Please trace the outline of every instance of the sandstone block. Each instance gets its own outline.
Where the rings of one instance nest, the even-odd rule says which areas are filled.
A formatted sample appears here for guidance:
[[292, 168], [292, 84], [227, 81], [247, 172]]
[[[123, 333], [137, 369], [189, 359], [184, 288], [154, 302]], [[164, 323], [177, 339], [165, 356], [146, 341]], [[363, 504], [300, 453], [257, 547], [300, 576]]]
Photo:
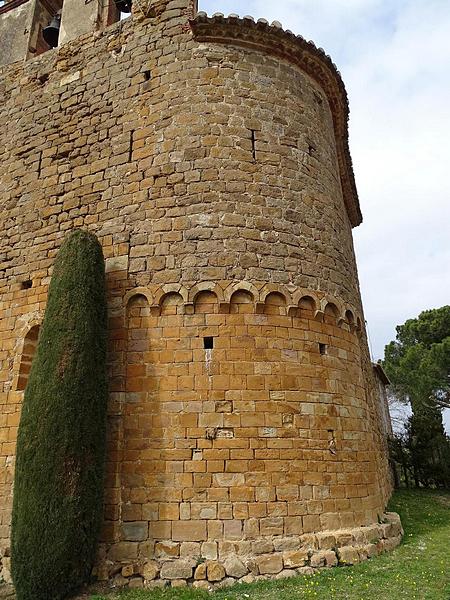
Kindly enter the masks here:
[[198, 581], [194, 581], [192, 585], [193, 585], [194, 588], [206, 590], [206, 591], [210, 591], [212, 588], [211, 584], [208, 581], [204, 580], [196, 580]]
[[274, 548], [274, 546], [273, 542], [269, 539], [259, 539], [261, 540], [257, 540], [252, 543], [252, 553], [256, 555], [261, 554], [263, 554], [273, 552]]
[[148, 537], [148, 521], [138, 521], [136, 522], [123, 523], [121, 528], [122, 532], [123, 539], [127, 541], [145, 541]]
[[207, 573], [207, 566], [205, 562], [201, 563], [195, 568], [194, 577], [195, 580], [202, 580], [206, 579]]
[[244, 576], [249, 572], [247, 568], [238, 557], [234, 556], [229, 556], [224, 562], [224, 566], [226, 574], [231, 577], [240, 578]]
[[174, 557], [179, 556], [180, 550], [180, 544], [176, 542], [164, 541], [166, 542], [157, 542], [155, 545], [155, 556], [161, 558], [170, 557]]
[[215, 561], [207, 561], [206, 566], [207, 564], [207, 577], [208, 581], [214, 582], [222, 580], [225, 576], [225, 570], [223, 566], [219, 562]]
[[160, 579], [157, 579], [146, 582], [144, 586], [147, 589], [154, 589], [163, 588], [168, 584], [167, 580]]
[[317, 533], [316, 536], [318, 543], [319, 549], [331, 549], [335, 547], [336, 545], [336, 539], [334, 535], [327, 533]]
[[252, 573], [246, 575], [240, 579], [240, 582], [245, 583], [252, 583], [255, 581], [255, 577]]
[[282, 556], [278, 554], [273, 554], [269, 555], [264, 555], [260, 556], [255, 559], [257, 564], [258, 570], [261, 575], [268, 574], [276, 574], [280, 572], [283, 568], [283, 563]]
[[308, 558], [308, 551], [304, 549], [298, 550], [291, 550], [283, 552], [283, 563], [285, 568], [295, 568], [300, 567], [306, 565]]
[[282, 517], [267, 517], [260, 520], [260, 531], [262, 536], [279, 535], [283, 534], [283, 527], [284, 525]]
[[121, 573], [123, 577], [131, 577], [134, 573], [134, 565], [132, 564], [130, 564], [123, 567], [122, 568]]
[[206, 539], [207, 535], [206, 521], [192, 520], [190, 521], [174, 521], [172, 527], [172, 539], [175, 541], [202, 541]]
[[200, 543], [196, 542], [182, 542], [180, 545], [180, 558], [194, 558], [200, 557], [201, 553], [201, 547]]
[[112, 257], [105, 259], [105, 270], [107, 273], [117, 271], [126, 271], [128, 267], [128, 255], [124, 255], [122, 256]]
[[132, 577], [129, 579], [128, 588], [137, 589], [143, 588], [144, 587], [144, 583], [142, 578], [138, 576], [134, 576], [136, 577]]
[[163, 579], [188, 579], [192, 577], [193, 567], [193, 562], [187, 559], [177, 559], [179, 560], [170, 561], [165, 563], [161, 566], [160, 577]]
[[356, 548], [351, 546], [345, 546], [337, 549], [337, 554], [339, 559], [339, 563], [349, 565], [357, 564], [359, 561], [359, 556], [358, 552]]
[[114, 562], [118, 562], [128, 560], [133, 558], [137, 558], [138, 550], [138, 544], [129, 542], [119, 542], [111, 547], [108, 553], [108, 558]]
[[144, 565], [141, 570], [141, 574], [143, 577], [145, 581], [150, 581], [155, 579], [159, 572], [159, 568], [158, 564], [154, 561], [149, 561], [144, 564]]
[[275, 576], [275, 579], [284, 579], [293, 577], [297, 576], [297, 572], [294, 570], [287, 569], [283, 569], [282, 571]]
[[171, 587], [175, 588], [186, 587], [187, 587], [187, 581], [183, 579], [177, 579], [171, 581]]
[[273, 538], [273, 544], [276, 551], [281, 551], [297, 549], [300, 545], [300, 538], [297, 536], [290, 537], [282, 537], [278, 538], [278, 537]]
[[217, 559], [218, 552], [217, 543], [217, 542], [203, 542], [201, 546], [201, 557], [209, 560], [213, 560]]
[[229, 587], [230, 587], [236, 583], [236, 579], [232, 577], [225, 577], [223, 580], [215, 584], [215, 589], [223, 589]]
[[2, 558], [2, 569], [1, 574], [5, 583], [10, 584], [12, 584], [11, 569], [11, 558], [6, 556]]

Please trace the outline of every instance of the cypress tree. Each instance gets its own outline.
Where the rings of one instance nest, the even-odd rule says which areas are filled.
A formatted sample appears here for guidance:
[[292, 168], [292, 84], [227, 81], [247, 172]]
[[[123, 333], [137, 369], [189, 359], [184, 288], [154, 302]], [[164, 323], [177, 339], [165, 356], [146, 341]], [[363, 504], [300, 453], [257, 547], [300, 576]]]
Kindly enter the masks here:
[[45, 314], [24, 398], [18, 434], [12, 521], [12, 573], [18, 600], [59, 600], [74, 592], [88, 579], [92, 567], [102, 514], [107, 395], [106, 366], [106, 303], [104, 261], [101, 247], [96, 237], [86, 231], [75, 230], [67, 236], [56, 257]]

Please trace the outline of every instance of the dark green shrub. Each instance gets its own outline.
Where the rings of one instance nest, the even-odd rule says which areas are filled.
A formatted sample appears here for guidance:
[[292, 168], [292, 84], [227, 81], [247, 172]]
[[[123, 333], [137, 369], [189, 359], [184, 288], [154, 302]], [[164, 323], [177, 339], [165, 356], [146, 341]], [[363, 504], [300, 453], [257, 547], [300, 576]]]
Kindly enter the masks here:
[[12, 573], [18, 600], [57, 600], [65, 597], [89, 578], [102, 516], [102, 508], [107, 396], [106, 369], [106, 304], [104, 262], [101, 247], [96, 236], [76, 229], [68, 235], [57, 255], [50, 286], [47, 306], [24, 399], [18, 435], [12, 525]]

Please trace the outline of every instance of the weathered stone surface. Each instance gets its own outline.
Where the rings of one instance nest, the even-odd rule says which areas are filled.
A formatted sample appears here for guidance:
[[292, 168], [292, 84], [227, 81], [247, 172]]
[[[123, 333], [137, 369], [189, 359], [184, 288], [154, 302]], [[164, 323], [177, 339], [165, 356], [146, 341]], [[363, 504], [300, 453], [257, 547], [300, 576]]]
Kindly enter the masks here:
[[261, 554], [263, 554], [273, 552], [274, 548], [274, 546], [273, 542], [269, 539], [261, 539], [252, 543], [252, 553], [256, 555]]
[[217, 559], [218, 553], [217, 542], [204, 542], [201, 546], [201, 554], [202, 558], [208, 559], [211, 560]]
[[291, 550], [283, 552], [283, 563], [285, 568], [294, 568], [303, 566], [307, 563], [308, 559], [308, 550]]
[[275, 554], [269, 555], [264, 555], [257, 557], [256, 562], [260, 575], [269, 574], [275, 574], [280, 572], [283, 568], [283, 561], [281, 555]]
[[155, 557], [161, 558], [168, 557], [175, 557], [179, 556], [180, 552], [180, 545], [179, 543], [167, 541], [168, 542], [157, 542], [155, 545]]
[[201, 563], [195, 568], [194, 577], [195, 580], [202, 580], [207, 578], [207, 566], [205, 562], [204, 562], [202, 563]]
[[193, 567], [192, 561], [185, 559], [180, 559], [172, 561], [165, 562], [161, 567], [160, 575], [162, 579], [188, 579], [192, 577]]
[[111, 561], [115, 562], [119, 562], [132, 559], [133, 558], [137, 558], [138, 552], [138, 544], [129, 542], [121, 542], [116, 544], [111, 547], [108, 553], [108, 557]]
[[331, 549], [335, 547], [336, 547], [336, 540], [335, 536], [330, 533], [326, 532], [327, 533], [322, 533], [318, 532], [316, 536], [318, 543], [318, 547], [321, 549]]
[[209, 582], [214, 582], [222, 580], [225, 576], [225, 570], [223, 566], [219, 562], [215, 561], [207, 561], [206, 565], [207, 567], [207, 578]]
[[181, 521], [177, 522], [174, 522], [172, 528], [172, 537], [174, 541], [198, 541], [205, 540], [207, 536], [206, 525], [206, 521]]
[[122, 567], [121, 573], [123, 577], [130, 577], [134, 574], [135, 570], [133, 563]]
[[197, 580], [199, 581], [194, 581], [192, 585], [193, 585], [194, 588], [201, 589], [208, 591], [212, 590], [212, 586], [208, 581], [204, 580]]
[[225, 588], [230, 587], [236, 583], [236, 580], [232, 577], [225, 577], [223, 580], [215, 584], [215, 589], [221, 589]]
[[144, 586], [144, 582], [142, 578], [137, 576], [134, 576], [129, 579], [128, 587], [131, 588], [137, 589], [145, 587]]
[[311, 555], [310, 562], [310, 566], [314, 568], [322, 567], [327, 566], [327, 567], [336, 566], [338, 562], [335, 552], [331, 550], [323, 550], [315, 552]]
[[131, 522], [122, 524], [122, 531], [123, 539], [129, 541], [142, 541], [148, 539], [148, 522]]
[[150, 581], [155, 579], [159, 572], [159, 567], [157, 562], [153, 561], [147, 561], [143, 566], [140, 571], [145, 581]]
[[344, 564], [351, 565], [359, 563], [359, 557], [358, 550], [351, 546], [347, 546], [339, 548], [338, 547], [337, 554], [340, 564]]
[[1, 573], [3, 580], [6, 584], [12, 584], [11, 567], [11, 558], [8, 556], [4, 556], [2, 559], [1, 564], [2, 568]]
[[248, 569], [243, 563], [237, 556], [231, 556], [224, 560], [224, 566], [226, 574], [231, 577], [240, 578], [248, 573]]
[[278, 573], [275, 577], [275, 579], [284, 579], [294, 577], [298, 575], [298, 573], [294, 570], [287, 569], [283, 569], [282, 571]]
[[273, 543], [275, 551], [280, 551], [298, 549], [300, 543], [300, 539], [297, 535], [292, 537], [283, 537], [279, 538], [275, 537], [273, 540]]

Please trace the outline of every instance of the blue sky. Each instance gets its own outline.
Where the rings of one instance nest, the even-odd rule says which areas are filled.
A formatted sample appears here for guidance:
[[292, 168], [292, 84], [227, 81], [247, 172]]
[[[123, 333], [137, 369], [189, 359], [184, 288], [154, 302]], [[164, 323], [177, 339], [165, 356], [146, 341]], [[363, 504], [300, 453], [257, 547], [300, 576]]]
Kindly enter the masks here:
[[[330, 55], [342, 74], [350, 99], [350, 145], [364, 222], [353, 231], [363, 300], [374, 359], [382, 358], [385, 344], [395, 338], [395, 326], [427, 309], [450, 304], [450, 2], [443, 0], [281, 0], [275, 3], [262, 0], [200, 0], [199, 9], [211, 14], [215, 12], [234, 13], [280, 21], [284, 28], [313, 41]], [[450, 432], [450, 415], [446, 415], [447, 428]]]

